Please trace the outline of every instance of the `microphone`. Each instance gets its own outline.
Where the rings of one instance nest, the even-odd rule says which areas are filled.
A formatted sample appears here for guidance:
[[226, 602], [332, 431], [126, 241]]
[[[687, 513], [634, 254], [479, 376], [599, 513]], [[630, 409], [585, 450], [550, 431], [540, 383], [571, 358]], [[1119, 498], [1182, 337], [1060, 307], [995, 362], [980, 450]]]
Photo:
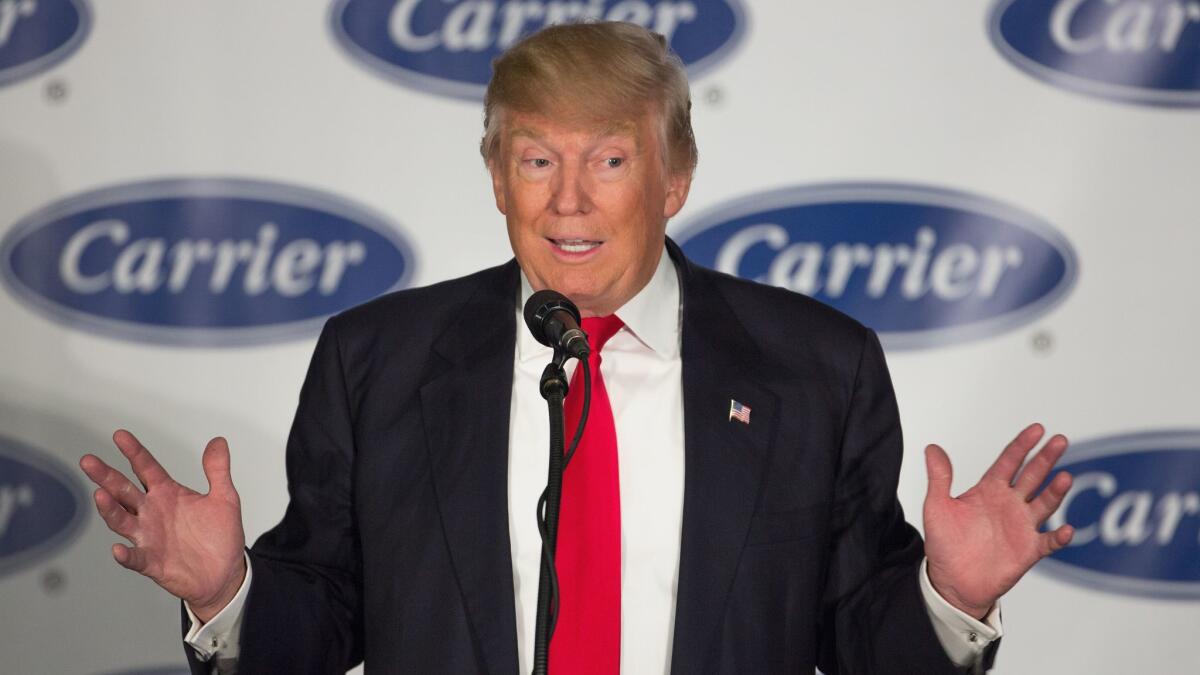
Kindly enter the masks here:
[[579, 326], [581, 320], [578, 308], [562, 294], [552, 290], [543, 290], [534, 293], [525, 304], [523, 311], [525, 321], [530, 331], [538, 342], [564, 352], [569, 356], [586, 361], [590, 351], [586, 335]]

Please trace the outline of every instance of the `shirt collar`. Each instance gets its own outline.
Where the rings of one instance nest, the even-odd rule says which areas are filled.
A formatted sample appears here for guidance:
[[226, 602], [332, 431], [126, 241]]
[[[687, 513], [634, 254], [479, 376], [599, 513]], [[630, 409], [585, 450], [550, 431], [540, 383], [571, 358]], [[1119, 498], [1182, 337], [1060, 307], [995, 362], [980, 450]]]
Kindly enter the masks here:
[[[641, 290], [615, 313], [621, 318], [625, 325], [621, 332], [628, 332], [644, 345], [664, 360], [678, 358], [680, 351], [680, 320], [681, 312], [679, 283], [677, 270], [664, 248], [652, 278]], [[517, 357], [520, 362], [536, 358], [549, 359], [550, 348], [538, 343], [524, 326], [524, 321], [520, 313], [533, 290], [526, 276], [522, 270], [520, 291], [521, 297], [517, 307], [518, 321]]]

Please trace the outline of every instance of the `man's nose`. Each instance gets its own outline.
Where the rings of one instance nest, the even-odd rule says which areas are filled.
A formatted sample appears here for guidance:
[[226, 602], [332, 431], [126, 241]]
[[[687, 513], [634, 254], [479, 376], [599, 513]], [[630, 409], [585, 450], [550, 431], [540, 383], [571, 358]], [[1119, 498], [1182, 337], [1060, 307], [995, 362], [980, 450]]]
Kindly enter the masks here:
[[580, 167], [568, 164], [564, 166], [558, 174], [555, 186], [552, 206], [557, 215], [573, 215], [590, 212], [592, 205], [590, 194], [591, 186], [585, 171]]

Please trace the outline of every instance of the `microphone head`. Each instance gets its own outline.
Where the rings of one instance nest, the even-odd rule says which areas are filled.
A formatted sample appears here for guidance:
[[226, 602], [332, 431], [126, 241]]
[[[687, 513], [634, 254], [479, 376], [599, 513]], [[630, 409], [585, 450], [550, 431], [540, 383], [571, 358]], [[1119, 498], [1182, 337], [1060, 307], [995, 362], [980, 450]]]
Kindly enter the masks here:
[[535, 338], [542, 344], [553, 347], [555, 346], [544, 329], [544, 321], [555, 311], [566, 311], [574, 320], [576, 325], [580, 325], [581, 319], [580, 312], [573, 302], [560, 293], [548, 289], [535, 292], [527, 301], [523, 309], [523, 315], [528, 328]]

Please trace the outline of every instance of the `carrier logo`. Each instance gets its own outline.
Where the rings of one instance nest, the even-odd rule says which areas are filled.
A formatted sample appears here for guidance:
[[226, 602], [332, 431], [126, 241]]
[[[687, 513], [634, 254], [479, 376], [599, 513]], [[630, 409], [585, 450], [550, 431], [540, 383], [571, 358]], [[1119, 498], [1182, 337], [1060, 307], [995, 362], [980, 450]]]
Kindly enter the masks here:
[[229, 179], [187, 179], [138, 183], [96, 191], [55, 203], [18, 223], [0, 246], [4, 278], [17, 296], [57, 320], [122, 338], [182, 345], [247, 344], [311, 335], [329, 315], [406, 284], [413, 271], [413, 256], [398, 232], [381, 217], [326, 193], [271, 183]]
[[0, 0], [0, 85], [8, 84], [42, 72], [70, 56], [83, 42], [90, 29], [90, 14], [85, 0]]
[[702, 216], [681, 234], [682, 248], [692, 259], [723, 272], [804, 293], [848, 313], [879, 332], [889, 348], [921, 348], [995, 334], [1032, 321], [1064, 298], [1076, 277], [1075, 256], [1069, 243], [1048, 224], [1009, 206], [966, 193], [911, 185], [850, 183], [798, 187], [743, 198]]
[[45, 452], [0, 435], [0, 574], [7, 574], [24, 567], [56, 550], [75, 537], [83, 521], [84, 508], [81, 489], [73, 474]]
[[1021, 69], [1052, 84], [1086, 94], [1131, 102], [1168, 106], [1200, 106], [1200, 0], [1000, 0], [993, 10], [988, 24], [992, 40], [1002, 54]]
[[521, 37], [544, 26], [588, 19], [623, 21], [641, 25], [664, 35], [694, 76], [722, 58], [739, 42], [745, 23], [740, 0], [336, 0], [331, 15], [332, 30], [343, 47], [372, 70], [410, 85], [448, 96], [480, 100], [491, 75], [491, 61]]
[[1058, 512], [1046, 523], [1049, 529], [1069, 522], [1077, 529], [1072, 543], [1041, 562], [1036, 568], [1071, 582], [1115, 592], [1172, 599], [1200, 599], [1200, 431], [1169, 431], [1108, 437], [1072, 447], [1065, 459], [1071, 460], [1061, 468], [1071, 471], [1075, 479]]

